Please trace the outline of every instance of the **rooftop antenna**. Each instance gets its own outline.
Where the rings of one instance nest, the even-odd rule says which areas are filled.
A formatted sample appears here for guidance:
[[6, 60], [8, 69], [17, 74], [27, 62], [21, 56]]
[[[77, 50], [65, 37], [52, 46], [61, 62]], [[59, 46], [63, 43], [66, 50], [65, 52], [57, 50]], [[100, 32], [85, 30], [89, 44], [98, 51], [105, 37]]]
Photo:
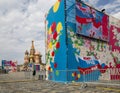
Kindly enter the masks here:
[[105, 12], [105, 9], [102, 9], [101, 12]]

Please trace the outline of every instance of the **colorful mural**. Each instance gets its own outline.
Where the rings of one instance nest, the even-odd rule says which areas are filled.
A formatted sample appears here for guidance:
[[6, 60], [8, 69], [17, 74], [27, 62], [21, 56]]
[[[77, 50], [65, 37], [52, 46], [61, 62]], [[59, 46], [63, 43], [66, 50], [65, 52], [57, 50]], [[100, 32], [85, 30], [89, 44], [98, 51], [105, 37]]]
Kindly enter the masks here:
[[77, 34], [79, 34], [90, 37], [96, 38], [102, 40], [108, 41], [108, 24], [109, 26], [108, 22], [108, 18], [110, 18], [105, 14], [102, 12], [100, 12], [93, 8], [81, 2], [77, 2], [76, 5], [76, 30]]
[[110, 43], [109, 41], [110, 50], [112, 51], [111, 54], [113, 58], [113, 61], [115, 65], [110, 67], [111, 69], [110, 74], [111, 72], [111, 79], [116, 79], [114, 78], [119, 79], [120, 79], [120, 69], [119, 71], [120, 67], [120, 57], [119, 59], [120, 53], [120, 20], [117, 19], [111, 16], [110, 17]]
[[113, 17], [110, 17], [110, 40], [109, 44], [111, 47], [112, 51], [118, 50], [120, 53], [120, 20], [117, 19]]
[[[104, 40], [109, 42], [114, 43], [114, 42], [107, 40], [109, 39], [108, 28], [108, 15], [106, 23], [107, 21], [106, 29], [108, 30], [104, 30], [102, 31], [107, 31], [107, 38], [103, 40], [102, 38], [100, 39], [94, 39], [97, 37], [91, 38], [90, 38], [91, 36], [80, 34], [82, 33], [78, 33], [76, 36], [76, 31], [80, 31], [79, 24], [78, 22], [76, 23], [69, 21], [70, 19], [74, 17], [73, 14], [72, 14], [73, 12], [71, 11], [76, 11], [77, 10], [73, 7], [74, 10], [69, 11], [71, 12], [66, 12], [69, 14], [67, 15], [72, 15], [71, 17], [69, 16], [67, 16], [67, 27], [68, 45], [68, 69], [77, 69], [76, 71], [72, 71], [68, 74], [69, 76], [68, 81], [75, 81], [73, 82], [83, 81], [83, 78], [86, 78], [89, 82], [91, 75], [96, 77], [93, 79], [96, 80], [108, 80], [112, 79], [112, 80], [116, 79], [120, 79], [120, 72], [117, 68], [117, 67], [120, 68], [119, 66], [119, 62], [120, 58], [119, 59], [120, 54], [120, 52], [119, 54], [120, 49], [116, 50], [117, 51], [112, 51], [110, 46], [108, 42], [104, 42]], [[114, 74], [111, 72], [111, 78], [109, 75], [109, 71], [111, 71], [114, 69]], [[81, 11], [78, 9], [78, 16], [79, 15], [83, 15], [83, 10], [82, 13], [79, 13]], [[87, 7], [87, 10], [89, 7], [82, 3], [81, 6]], [[87, 23], [85, 20], [81, 20], [80, 18], [79, 22], [81, 22], [82, 21]], [[88, 27], [88, 26], [84, 26], [82, 25], [85, 29], [87, 31], [86, 27]], [[99, 33], [97, 34], [102, 36], [102, 33]], [[85, 16], [85, 12], [84, 14], [84, 17], [87, 17], [89, 16]], [[78, 21], [76, 18], [78, 17], [75, 17], [76, 21]], [[83, 28], [81, 28], [81, 31], [83, 31]], [[97, 31], [95, 28], [94, 31]], [[87, 33], [84, 30], [85, 34]], [[77, 5], [78, 7], [81, 5]], [[88, 24], [88, 25], [90, 24], [88, 21]], [[103, 20], [101, 19], [102, 20], [97, 20], [99, 21]], [[113, 33], [109, 33], [112, 34], [113, 36]], [[86, 12], [88, 11], [86, 10], [85, 10]], [[73, 5], [69, 6], [70, 7]], [[78, 77], [79, 74], [79, 79]], [[103, 14], [102, 12], [101, 14]], [[118, 48], [120, 48], [119, 46]], [[116, 74], [117, 72], [117, 76]]]
[[[69, 53], [68, 56], [69, 57], [68, 62], [69, 64], [68, 65], [69, 69], [78, 69], [79, 73], [81, 77], [77, 80], [73, 79], [72, 81], [82, 81], [84, 76], [88, 81], [89, 79], [92, 74], [93, 75], [97, 73], [98, 76], [95, 77], [94, 80], [98, 80], [103, 73], [105, 73], [108, 67], [108, 63], [107, 60], [108, 58], [104, 55], [108, 54], [104, 51], [107, 51], [107, 44], [104, 42], [101, 43], [99, 40], [93, 40], [93, 39], [81, 36], [77, 36], [75, 30], [74, 31], [75, 27], [74, 25], [74, 27], [70, 25], [71, 23], [68, 22], [68, 26], [69, 25], [67, 30], [68, 32], [68, 41], [69, 39], [68, 48]], [[105, 69], [103, 70], [101, 72], [101, 69]], [[109, 76], [105, 77], [108, 78], [108, 77]], [[104, 57], [104, 61], [103, 59]]]
[[[47, 19], [47, 51], [46, 49], [47, 55], [47, 61], [48, 79], [50, 80], [66, 82], [81, 82], [87, 80], [87, 81], [91, 80], [91, 76], [94, 76], [93, 80], [111, 80], [120, 79], [120, 56], [119, 35], [119, 26], [115, 26], [120, 24], [119, 23], [112, 19], [109, 19], [109, 16], [105, 15], [105, 14], [94, 9], [88, 6], [82, 2], [82, 4], [79, 0], [76, 5], [76, 0], [57, 0], [56, 4], [51, 8], [48, 14]], [[113, 20], [115, 23], [113, 26], [113, 22], [110, 22], [110, 32], [108, 32], [109, 26], [109, 20]], [[113, 69], [114, 73], [111, 73]]]
[[4, 60], [2, 60], [2, 69], [4, 69], [8, 72], [16, 72], [17, 70], [17, 62], [10, 61]]
[[54, 6], [50, 9], [46, 19], [47, 21], [47, 51], [46, 49], [47, 53], [47, 69], [49, 73], [48, 74], [48, 79], [53, 80], [62, 81], [66, 81], [66, 73], [65, 71], [63, 72], [58, 71], [61, 70], [66, 70], [66, 43], [65, 26], [65, 17], [64, 4], [64, 0], [57, 0], [57, 1]]

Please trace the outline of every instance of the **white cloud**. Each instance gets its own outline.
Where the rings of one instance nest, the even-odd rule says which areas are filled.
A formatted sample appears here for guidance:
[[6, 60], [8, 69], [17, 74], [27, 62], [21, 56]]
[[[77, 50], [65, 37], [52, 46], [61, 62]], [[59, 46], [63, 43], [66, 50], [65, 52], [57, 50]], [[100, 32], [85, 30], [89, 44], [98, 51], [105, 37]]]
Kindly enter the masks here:
[[113, 15], [114, 14], [120, 11], [120, 6], [119, 8], [120, 4], [120, 0], [111, 0], [107, 1], [101, 0], [81, 0], [84, 1], [89, 4], [89, 5], [94, 7], [99, 10], [106, 9], [106, 13]]
[[116, 3], [118, 2], [113, 2], [112, 4], [110, 3], [106, 5], [98, 7], [101, 9], [106, 9], [106, 12], [110, 14], [111, 15], [116, 13], [120, 11], [119, 5], [120, 7], [120, 1], [117, 5]]
[[120, 12], [117, 13], [113, 15], [113, 16], [119, 19], [120, 19]]
[[92, 5], [92, 6], [97, 4], [99, 0], [83, 0], [85, 1], [89, 4]]
[[56, 0], [49, 0], [49, 3], [48, 0], [9, 0], [0, 0], [0, 37], [0, 60], [4, 59], [9, 60], [18, 60], [18, 63], [23, 63], [24, 53], [27, 48], [29, 50], [31, 46], [31, 40], [34, 40], [35, 42], [35, 48], [42, 53], [43, 57], [42, 58], [43, 61], [45, 61], [45, 47], [44, 39], [45, 25], [44, 23], [45, 17], [44, 17], [47, 12], [51, 6]]

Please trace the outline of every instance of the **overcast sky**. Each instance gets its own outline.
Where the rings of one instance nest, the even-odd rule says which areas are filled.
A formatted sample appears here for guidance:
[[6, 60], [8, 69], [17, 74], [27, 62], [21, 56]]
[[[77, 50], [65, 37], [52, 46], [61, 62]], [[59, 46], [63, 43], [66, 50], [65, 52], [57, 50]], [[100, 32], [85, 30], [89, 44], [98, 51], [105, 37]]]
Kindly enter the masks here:
[[[44, 22], [45, 18], [44, 16], [52, 5], [53, 5], [56, 0], [0, 0], [0, 62], [2, 59], [9, 60], [17, 60], [19, 64], [24, 62], [24, 53], [27, 48], [29, 50], [31, 46], [31, 41], [34, 40], [35, 48], [37, 50], [41, 52], [43, 56], [42, 59], [44, 63], [45, 48], [44, 44], [45, 38], [44, 31], [45, 33], [45, 26]], [[107, 13], [113, 15], [114, 15], [119, 18], [120, 16], [120, 0], [82, 0], [84, 1], [95, 7], [99, 9], [101, 9], [105, 8]]]

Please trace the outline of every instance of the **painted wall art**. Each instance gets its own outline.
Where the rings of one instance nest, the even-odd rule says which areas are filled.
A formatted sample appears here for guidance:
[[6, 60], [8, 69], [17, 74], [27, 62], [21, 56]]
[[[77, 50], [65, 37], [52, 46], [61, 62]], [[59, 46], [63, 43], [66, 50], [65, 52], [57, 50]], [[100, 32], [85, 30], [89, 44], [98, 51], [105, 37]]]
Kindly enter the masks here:
[[[47, 36], [46, 34], [47, 39], [46, 46], [47, 44], [46, 50], [47, 60], [46, 58], [47, 63], [48, 79], [51, 80], [59, 82], [77, 82], [102, 80], [120, 80], [120, 34], [120, 20], [119, 20], [107, 15], [104, 13], [95, 9], [80, 1], [72, 0], [57, 0], [57, 1], [53, 7], [49, 10], [47, 17]], [[95, 76], [92, 79], [91, 76]]]
[[109, 22], [108, 18], [109, 19], [108, 15], [104, 14], [104, 13], [97, 10], [81, 2], [76, 2], [76, 33], [79, 34], [90, 37], [102, 40], [108, 41], [108, 36], [109, 38], [108, 32], [109, 34], [108, 24], [109, 26], [108, 20]]
[[[48, 79], [55, 81], [66, 81], [66, 66], [67, 68], [66, 60], [67, 62], [66, 57], [66, 43], [65, 26], [65, 21], [64, 0], [57, 0], [55, 4], [53, 6], [49, 11], [47, 15], [46, 22], [47, 20], [47, 33], [46, 38], [47, 36], [47, 43], [46, 41], [47, 46], [47, 50], [46, 48], [47, 53], [47, 57], [46, 62], [47, 60], [47, 66], [46, 66], [48, 73]], [[60, 71], [63, 70], [65, 71]]]

